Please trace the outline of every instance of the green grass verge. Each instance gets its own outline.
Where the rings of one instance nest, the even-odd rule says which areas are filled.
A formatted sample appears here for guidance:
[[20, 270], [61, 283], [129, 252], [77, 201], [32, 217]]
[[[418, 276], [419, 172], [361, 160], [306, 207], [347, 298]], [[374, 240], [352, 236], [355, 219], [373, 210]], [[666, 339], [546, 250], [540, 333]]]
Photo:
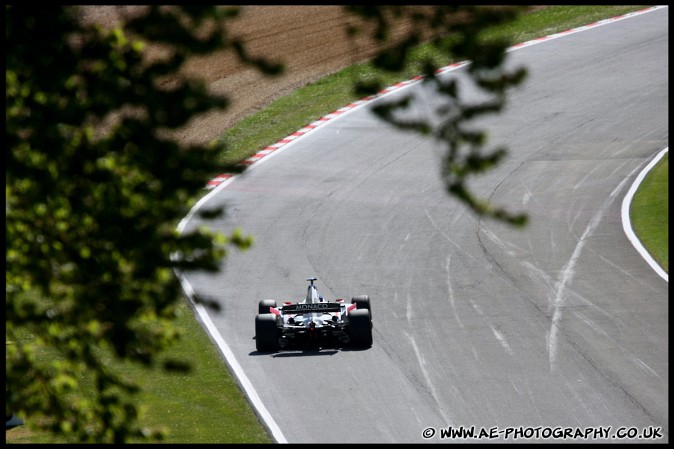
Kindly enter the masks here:
[[[164, 428], [167, 433], [164, 443], [271, 443], [272, 439], [259, 421], [216, 348], [202, 328], [195, 320], [193, 310], [183, 301], [179, 301], [175, 325], [183, 331], [181, 340], [158, 357], [156, 365], [160, 367], [163, 361], [168, 359], [185, 361], [192, 366], [191, 372], [184, 374], [164, 372], [161, 368], [147, 369], [135, 364], [118, 362], [109, 357], [109, 363], [115, 371], [124, 373], [124, 377], [139, 384], [142, 390], [135, 398], [142, 408], [143, 417], [139, 421], [144, 428]], [[48, 433], [36, 431], [28, 425], [23, 425], [6, 432], [7, 443], [51, 443], [60, 444], [77, 442], [63, 437], [55, 437]], [[57, 361], [60, 357], [57, 351], [43, 351], [36, 356], [43, 362]], [[93, 390], [91, 377], [84, 375], [79, 379], [81, 391]]]
[[[163, 356], [190, 362], [196, 369], [189, 375], [170, 374], [125, 366], [131, 377], [139, 382], [144, 390], [138, 397], [138, 402], [146, 408], [143, 422], [150, 427], [164, 426], [168, 429], [167, 443], [268, 443], [272, 441], [256, 417], [221, 357], [201, 326], [197, 323], [189, 307], [183, 303], [179, 308], [183, 312], [176, 322], [186, 336], [178, 344], [165, 352]], [[222, 135], [218, 143], [227, 146], [224, 162], [234, 163], [240, 161], [321, 117], [357, 99], [351, 87], [356, 78], [380, 76], [386, 85], [391, 85], [420, 73], [420, 67], [414, 67], [402, 74], [393, 75], [380, 73], [367, 63], [342, 70], [275, 102], [267, 108], [246, 118]], [[553, 6], [522, 16], [517, 23], [498, 32], [511, 36], [511, 42], [517, 43], [644, 8], [642, 6]], [[58, 439], [35, 430], [28, 423], [6, 432], [6, 443], [75, 443], [66, 439]], [[664, 239], [658, 238], [653, 245], [663, 248], [666, 258], [668, 245], [666, 234]], [[432, 50], [426, 46], [418, 50], [417, 57], [426, 57]], [[448, 65], [455, 61], [443, 60], [438, 56], [439, 65]], [[658, 216], [667, 217], [666, 186], [665, 182], [665, 213]], [[662, 200], [662, 194], [655, 194], [658, 200]]]
[[667, 273], [668, 271], [668, 155], [667, 153], [650, 172], [645, 178], [634, 196], [630, 211], [632, 226], [635, 233], [653, 258]]
[[150, 427], [165, 426], [169, 432], [165, 441], [172, 443], [271, 443], [272, 439], [262, 426], [216, 348], [199, 324], [194, 321], [194, 312], [186, 304], [182, 304], [180, 309], [181, 315], [177, 324], [184, 332], [181, 342], [166, 352], [166, 357], [188, 361], [192, 366], [192, 371], [185, 375], [160, 373], [151, 377], [136, 367], [132, 373], [133, 377], [141, 382], [143, 391], [138, 400], [147, 407], [145, 424]]

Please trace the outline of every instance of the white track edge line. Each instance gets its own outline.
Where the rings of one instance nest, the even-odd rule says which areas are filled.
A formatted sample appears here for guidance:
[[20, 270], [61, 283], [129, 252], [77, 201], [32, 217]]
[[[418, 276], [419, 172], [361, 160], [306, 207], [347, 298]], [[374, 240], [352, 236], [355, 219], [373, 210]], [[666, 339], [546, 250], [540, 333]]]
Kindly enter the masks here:
[[194, 291], [191, 285], [183, 275], [178, 274], [181, 285], [194, 307], [206, 329], [221, 352], [233, 372], [239, 383], [246, 393], [250, 402], [260, 418], [271, 433], [276, 442], [284, 444], [288, 443], [280, 428], [264, 405], [255, 389], [237, 360], [232, 350], [220, 334], [202, 305], [194, 302]]
[[640, 173], [637, 177], [624, 198], [622, 203], [621, 212], [622, 222], [624, 231], [629, 240], [638, 252], [661, 278], [668, 282], [668, 275], [652, 257], [635, 234], [631, 225], [630, 214], [630, 207], [634, 196], [638, 188], [652, 168], [659, 162], [668, 151], [668, 146], [658, 153], [644, 169]]

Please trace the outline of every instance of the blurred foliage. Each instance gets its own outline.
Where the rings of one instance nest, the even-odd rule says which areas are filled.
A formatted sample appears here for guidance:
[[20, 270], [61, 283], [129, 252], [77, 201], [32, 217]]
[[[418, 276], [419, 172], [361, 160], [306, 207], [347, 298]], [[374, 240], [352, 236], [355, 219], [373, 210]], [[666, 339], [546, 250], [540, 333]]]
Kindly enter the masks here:
[[[265, 73], [280, 73], [281, 66], [248, 57], [241, 42], [228, 40], [225, 25], [237, 12], [237, 8], [202, 7], [148, 7], [114, 30], [81, 23], [76, 7], [45, 5], [6, 6], [6, 333], [6, 374], [7, 408], [55, 433], [69, 433], [84, 442], [124, 442], [132, 438], [161, 439], [161, 433], [138, 426], [138, 408], [132, 397], [138, 387], [107, 367], [106, 355], [152, 367], [157, 354], [180, 337], [172, 323], [180, 287], [173, 270], [217, 270], [229, 247], [245, 249], [252, 241], [237, 231], [228, 236], [201, 229], [179, 235], [174, 224], [187, 213], [212, 174], [237, 171], [235, 166], [217, 166], [218, 154], [211, 146], [185, 145], [170, 134], [196, 115], [228, 104], [225, 98], [213, 96], [201, 81], [184, 77], [178, 72], [187, 57], [226, 47]], [[76, 395], [83, 375], [93, 377], [97, 396], [90, 399]], [[55, 363], [42, 364], [35, 354], [45, 348], [56, 348], [61, 355]], [[168, 49], [162, 57], [146, 58], [143, 51], [149, 44]], [[163, 369], [189, 369], [178, 361], [166, 364]], [[224, 211], [209, 210], [209, 219]]]
[[[430, 59], [424, 62], [423, 82], [434, 89], [436, 108], [426, 117], [411, 119], [402, 117], [402, 112], [420, 102], [411, 92], [396, 101], [381, 102], [374, 110], [381, 118], [401, 129], [433, 136], [444, 148], [441, 172], [448, 193], [462, 202], [480, 216], [491, 217], [518, 227], [526, 226], [527, 214], [514, 214], [502, 208], [495, 207], [474, 195], [467, 186], [468, 178], [497, 166], [507, 153], [507, 149], [502, 147], [486, 150], [487, 132], [470, 126], [481, 115], [498, 113], [505, 107], [507, 90], [520, 84], [526, 77], [526, 68], [518, 68], [508, 71], [504, 66], [506, 50], [512, 43], [501, 38], [484, 39], [486, 30], [513, 22], [527, 8], [523, 6], [489, 6], [475, 5], [447, 6], [443, 5], [423, 6], [386, 6], [380, 5], [344, 7], [362, 19], [361, 24], [351, 26], [349, 32], [352, 37], [367, 35], [383, 47], [373, 60], [375, 66], [389, 72], [401, 72], [409, 60], [410, 55], [415, 46], [430, 39], [433, 46], [446, 55], [449, 60], [470, 61], [464, 79], [454, 76], [450, 78], [437, 76], [439, 67]], [[355, 85], [356, 91], [361, 95], [374, 95], [385, 87], [377, 79]], [[392, 29], [401, 17], [410, 18], [412, 23], [409, 31], [403, 38], [393, 39]], [[471, 90], [471, 95], [461, 94]]]
[[[83, 23], [76, 7], [45, 5], [6, 6], [6, 334], [6, 408], [53, 433], [74, 435], [81, 442], [122, 443], [138, 439], [161, 440], [163, 431], [141, 427], [139, 406], [133, 399], [139, 387], [106, 363], [110, 356], [154, 368], [157, 354], [181, 337], [173, 323], [180, 287], [173, 270], [217, 270], [229, 248], [246, 249], [252, 242], [238, 231], [227, 237], [204, 228], [180, 234], [174, 223], [186, 214], [212, 174], [239, 171], [238, 166], [219, 166], [216, 147], [182, 144], [175, 132], [196, 116], [213, 108], [226, 108], [228, 99], [212, 95], [202, 81], [184, 76], [179, 70], [188, 57], [226, 48], [267, 75], [281, 74], [283, 66], [247, 55], [243, 42], [228, 37], [227, 22], [237, 16], [239, 8], [208, 6], [150, 6], [140, 8], [113, 30]], [[521, 225], [527, 218], [496, 209], [474, 197], [465, 186], [465, 179], [498, 163], [506, 152], [502, 148], [482, 155], [485, 133], [464, 127], [468, 121], [481, 114], [498, 112], [504, 105], [506, 89], [521, 82], [526, 71], [505, 72], [501, 66], [508, 42], [480, 40], [480, 29], [514, 20], [520, 8], [435, 6], [418, 9], [386, 6], [351, 6], [346, 9], [376, 25], [363, 28], [382, 43], [389, 39], [393, 19], [409, 13], [415, 27], [403, 40], [385, 46], [374, 62], [390, 72], [401, 69], [412, 46], [432, 35], [434, 44], [458, 58], [473, 60], [467, 71], [475, 84], [490, 97], [483, 104], [463, 104], [455, 80], [440, 80], [429, 61], [424, 82], [433, 83], [446, 102], [437, 111], [436, 123], [397, 120], [395, 110], [410, 104], [411, 98], [376, 109], [380, 116], [401, 127], [433, 135], [448, 147], [442, 171], [449, 191], [478, 212]], [[84, 375], [94, 379], [96, 397], [77, 395]], [[145, 48], [155, 45], [165, 50], [160, 57], [146, 58]], [[35, 355], [46, 349], [60, 354], [47, 363]], [[372, 83], [356, 86], [362, 92], [373, 93], [382, 87]], [[163, 369], [189, 370], [178, 360], [164, 364]], [[223, 209], [205, 211], [201, 218], [216, 218]]]

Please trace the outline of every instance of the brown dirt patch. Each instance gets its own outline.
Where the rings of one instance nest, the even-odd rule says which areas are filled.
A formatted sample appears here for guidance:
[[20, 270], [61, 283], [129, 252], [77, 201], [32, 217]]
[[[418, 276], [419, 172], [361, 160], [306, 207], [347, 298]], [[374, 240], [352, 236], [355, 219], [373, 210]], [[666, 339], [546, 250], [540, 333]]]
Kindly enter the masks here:
[[[207, 56], [194, 58], [186, 63], [185, 70], [189, 75], [199, 77], [205, 80], [213, 93], [226, 96], [231, 105], [224, 111], [212, 111], [195, 118], [180, 134], [182, 141], [194, 143], [206, 143], [218, 137], [239, 120], [298, 88], [316, 81], [349, 65], [363, 61], [374, 54], [376, 46], [361, 38], [356, 43], [347, 38], [346, 26], [355, 21], [354, 17], [345, 12], [341, 6], [302, 5], [298, 6], [243, 6], [239, 16], [232, 20], [228, 32], [234, 37], [242, 37], [250, 55], [256, 57], [262, 56], [274, 61], [282, 62], [285, 67], [284, 73], [276, 77], [264, 76], [255, 69], [241, 64], [231, 51], [218, 52]], [[114, 26], [127, 14], [133, 14], [134, 7], [104, 6], [83, 6], [83, 19], [88, 22], [94, 21], [107, 26]], [[403, 25], [398, 33], [406, 31]]]
[[[198, 116], [178, 134], [185, 143], [206, 143], [218, 137], [238, 121], [298, 88], [314, 82], [347, 66], [364, 61], [375, 54], [377, 47], [373, 41], [363, 37], [354, 41], [347, 37], [346, 27], [357, 22], [354, 16], [344, 11], [343, 6], [325, 5], [300, 5], [284, 6], [242, 6], [239, 16], [231, 21], [227, 32], [233, 37], [242, 37], [251, 56], [261, 56], [283, 63], [285, 67], [284, 73], [277, 77], [266, 77], [256, 70], [240, 63], [231, 51], [218, 52], [204, 57], [194, 58], [186, 63], [185, 73], [204, 79], [214, 94], [225, 96], [230, 100], [230, 106], [223, 111], [215, 110]], [[114, 26], [127, 14], [132, 14], [139, 6], [82, 6], [82, 16], [85, 21], [100, 23], [107, 26]], [[404, 36], [411, 26], [411, 21], [396, 21], [394, 39]]]

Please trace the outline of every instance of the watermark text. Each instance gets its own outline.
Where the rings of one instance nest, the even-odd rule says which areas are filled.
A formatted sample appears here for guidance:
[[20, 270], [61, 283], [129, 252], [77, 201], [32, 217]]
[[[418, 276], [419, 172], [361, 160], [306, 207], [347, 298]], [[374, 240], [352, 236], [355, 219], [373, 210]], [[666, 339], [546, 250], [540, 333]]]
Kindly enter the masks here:
[[583, 427], [528, 427], [524, 426], [499, 428], [500, 427], [448, 426], [439, 428], [427, 427], [422, 431], [422, 438], [427, 439], [437, 438], [442, 439], [494, 439], [517, 440], [586, 440], [609, 439], [613, 440], [632, 439], [655, 440], [663, 438], [662, 428], [650, 426], [642, 428], [632, 427], [618, 427], [614, 429], [612, 426]]

